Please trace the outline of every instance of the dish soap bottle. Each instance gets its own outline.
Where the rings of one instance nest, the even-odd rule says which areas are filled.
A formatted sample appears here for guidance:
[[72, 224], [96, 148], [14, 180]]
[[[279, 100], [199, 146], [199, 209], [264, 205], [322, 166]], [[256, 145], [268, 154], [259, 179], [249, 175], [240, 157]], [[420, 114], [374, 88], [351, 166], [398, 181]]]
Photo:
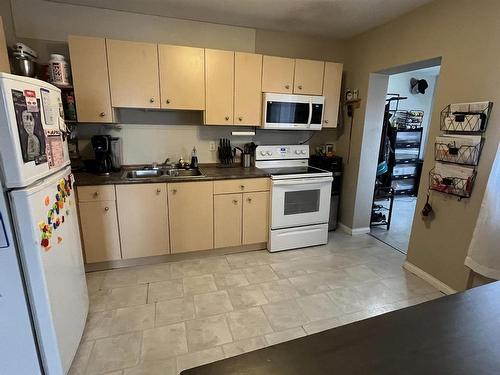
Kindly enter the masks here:
[[197, 152], [195, 147], [193, 147], [191, 159], [191, 168], [198, 168], [198, 163]]

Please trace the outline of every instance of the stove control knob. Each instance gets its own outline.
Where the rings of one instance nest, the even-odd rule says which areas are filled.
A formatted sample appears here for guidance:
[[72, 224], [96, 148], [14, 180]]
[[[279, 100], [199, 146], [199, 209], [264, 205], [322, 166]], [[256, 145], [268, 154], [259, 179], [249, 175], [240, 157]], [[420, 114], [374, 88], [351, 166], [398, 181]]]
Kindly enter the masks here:
[[300, 151], [299, 150], [295, 150], [295, 154], [298, 154], [296, 155], [300, 154]]
[[271, 151], [267, 151], [267, 155], [270, 156], [272, 155], [272, 152]]
[[305, 155], [306, 154], [306, 150], [301, 150], [301, 154]]
[[260, 151], [260, 154], [263, 156], [267, 155], [266, 154], [266, 152], [264, 151]]

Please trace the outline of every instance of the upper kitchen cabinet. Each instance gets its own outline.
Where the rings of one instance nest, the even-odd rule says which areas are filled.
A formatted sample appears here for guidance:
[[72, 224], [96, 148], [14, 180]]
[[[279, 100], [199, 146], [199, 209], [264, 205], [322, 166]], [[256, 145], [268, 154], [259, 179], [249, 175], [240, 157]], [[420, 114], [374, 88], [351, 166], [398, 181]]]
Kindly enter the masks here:
[[323, 80], [325, 63], [322, 61], [295, 59], [294, 87], [293, 92], [296, 94], [321, 95], [323, 91]]
[[205, 109], [205, 80], [204, 49], [189, 47], [169, 45], [158, 45], [159, 65], [161, 100], [161, 108], [168, 109], [193, 110], [201, 110]]
[[336, 128], [337, 124], [339, 109], [341, 86], [343, 64], [341, 64], [330, 62], [325, 62], [325, 70], [323, 88], [323, 96], [325, 97], [324, 118], [323, 128]]
[[0, 16], [0, 72], [5, 72], [10, 73], [10, 67], [6, 41], [2, 18]]
[[205, 49], [205, 82], [206, 96], [204, 121], [206, 125], [233, 125], [233, 110], [234, 72], [234, 52], [232, 51]]
[[159, 76], [158, 71], [158, 49], [156, 44], [113, 40], [106, 39], [112, 107], [118, 107], [141, 108], [160, 108]]
[[72, 69], [72, 73], [74, 89], [77, 102], [77, 117], [79, 122], [105, 123], [109, 123], [114, 121], [111, 101], [106, 50], [106, 42], [104, 38], [76, 36], [70, 35], [68, 39]]
[[262, 95], [261, 90], [262, 66], [262, 55], [257, 54], [235, 52], [234, 102], [234, 125], [256, 126], [260, 126], [261, 120]]
[[262, 92], [285, 93], [292, 93], [294, 76], [295, 61], [294, 59], [270, 56], [264, 56], [263, 59], [262, 84]]

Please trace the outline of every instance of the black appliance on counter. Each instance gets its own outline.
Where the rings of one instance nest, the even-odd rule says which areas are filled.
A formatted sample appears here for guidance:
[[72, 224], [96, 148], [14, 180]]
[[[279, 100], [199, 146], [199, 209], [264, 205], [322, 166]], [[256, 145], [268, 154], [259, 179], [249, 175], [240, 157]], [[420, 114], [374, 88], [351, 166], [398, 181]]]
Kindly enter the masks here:
[[338, 156], [311, 155], [309, 161], [309, 165], [314, 167], [333, 172], [333, 179], [331, 193], [330, 208], [329, 231], [335, 230], [337, 228], [338, 218], [338, 213], [340, 201], [341, 180], [342, 174], [342, 158]]
[[111, 143], [111, 136], [107, 135], [94, 135], [91, 139], [92, 146], [94, 150], [96, 162], [95, 163], [95, 172], [102, 175], [109, 175], [113, 170], [112, 156]]

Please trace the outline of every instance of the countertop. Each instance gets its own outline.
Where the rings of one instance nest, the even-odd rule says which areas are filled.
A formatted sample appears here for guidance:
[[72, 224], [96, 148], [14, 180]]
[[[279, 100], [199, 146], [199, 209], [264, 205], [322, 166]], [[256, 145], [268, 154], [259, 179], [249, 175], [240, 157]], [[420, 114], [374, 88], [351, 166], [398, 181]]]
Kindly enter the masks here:
[[254, 178], [267, 177], [271, 175], [264, 170], [253, 167], [247, 168], [240, 167], [220, 168], [212, 164], [200, 164], [199, 169], [203, 175], [196, 177], [175, 177], [165, 176], [153, 178], [130, 179], [122, 178], [124, 170], [112, 173], [107, 176], [103, 176], [87, 172], [74, 172], [76, 186], [119, 184], [156, 183], [169, 183], [193, 181], [206, 181], [232, 179]]
[[419, 374], [449, 374], [460, 375], [500, 373], [500, 281], [490, 284], [389, 313], [255, 351], [184, 371], [181, 375], [225, 375], [234, 374], [257, 375], [263, 374], [284, 375], [315, 374], [374, 375]]

